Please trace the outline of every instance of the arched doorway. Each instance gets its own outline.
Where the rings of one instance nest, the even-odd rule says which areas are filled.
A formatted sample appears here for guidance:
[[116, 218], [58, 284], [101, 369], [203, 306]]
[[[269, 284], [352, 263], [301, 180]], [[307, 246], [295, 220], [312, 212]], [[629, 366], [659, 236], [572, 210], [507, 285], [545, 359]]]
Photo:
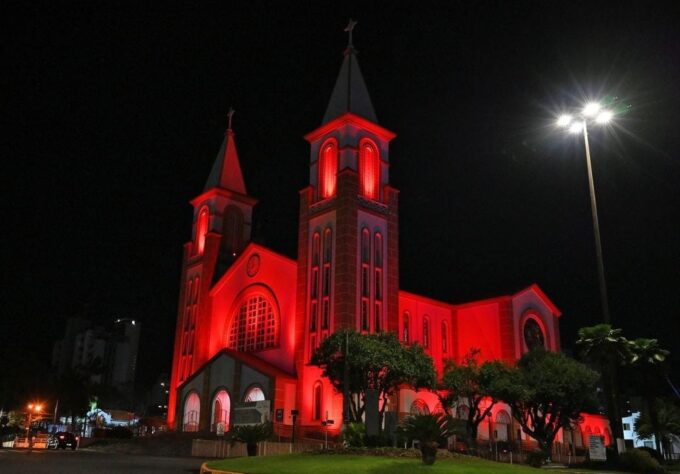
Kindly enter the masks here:
[[229, 431], [230, 400], [229, 394], [226, 390], [220, 390], [215, 395], [212, 406], [211, 427], [211, 431], [218, 431], [218, 425], [221, 424], [224, 432]]
[[182, 430], [185, 432], [195, 432], [199, 430], [200, 410], [200, 398], [196, 392], [192, 392], [185, 398], [183, 417], [183, 425]]

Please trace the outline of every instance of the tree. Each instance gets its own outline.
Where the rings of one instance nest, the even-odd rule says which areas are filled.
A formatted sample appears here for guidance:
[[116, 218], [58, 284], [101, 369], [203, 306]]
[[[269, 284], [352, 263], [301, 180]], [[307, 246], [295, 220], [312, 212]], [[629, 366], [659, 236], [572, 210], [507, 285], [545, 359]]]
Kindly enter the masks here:
[[560, 353], [550, 352], [540, 349], [535, 349], [523, 355], [515, 368], [509, 369], [503, 381], [499, 382], [498, 395], [512, 407], [513, 416], [520, 424], [524, 432], [536, 440], [541, 450], [550, 456], [554, 439], [561, 428], [568, 428], [581, 420], [580, 413], [594, 406], [593, 396], [599, 376], [586, 366]]
[[602, 375], [602, 384], [606, 402], [607, 414], [614, 439], [623, 439], [623, 430], [621, 418], [621, 407], [617, 379], [619, 367], [626, 364], [631, 358], [630, 343], [622, 334], [622, 329], [614, 329], [608, 324], [599, 324], [594, 326], [581, 328], [578, 332], [579, 338], [576, 342], [584, 359], [593, 364]]
[[416, 388], [433, 388], [436, 376], [432, 360], [418, 344], [403, 346], [393, 333], [381, 333], [364, 335], [351, 331], [339, 331], [324, 340], [314, 353], [310, 363], [323, 369], [323, 375], [329, 379], [336, 390], [343, 392], [343, 386], [345, 363], [348, 363], [350, 403], [350, 421], [357, 422], [361, 420], [365, 410], [365, 398], [367, 390], [372, 389], [377, 391], [379, 399], [379, 413], [381, 420], [385, 410], [388, 399], [400, 385], [405, 384]]
[[641, 383], [637, 384], [639, 393], [644, 400], [646, 415], [649, 421], [649, 425], [653, 428], [657, 427], [658, 429], [654, 431], [656, 447], [657, 451], [661, 451], [662, 436], [660, 424], [657, 415], [655, 400], [656, 390], [656, 382], [664, 375], [665, 363], [670, 351], [662, 349], [659, 345], [657, 339], [639, 338], [629, 342], [631, 357], [629, 363], [635, 378]]
[[449, 429], [450, 417], [443, 414], [416, 414], [406, 418], [399, 428], [400, 433], [410, 440], [418, 440], [423, 463], [427, 465], [432, 465], [435, 461], [440, 439], [447, 438], [450, 434]]
[[653, 420], [648, 409], [642, 411], [641, 415], [636, 419], [634, 427], [639, 438], [644, 439], [649, 439], [655, 436], [657, 443], [657, 451], [659, 443], [663, 446], [666, 459], [669, 455], [672, 436], [680, 436], [680, 408], [668, 402], [661, 401], [657, 401], [654, 412], [655, 416]]
[[230, 433], [230, 438], [232, 443], [239, 442], [246, 444], [247, 454], [249, 456], [257, 456], [257, 444], [269, 438], [272, 433], [272, 427], [270, 423], [260, 423], [262, 424], [250, 425], [241, 425], [233, 427]]
[[509, 368], [500, 361], [487, 361], [481, 364], [477, 364], [478, 349], [473, 349], [464, 356], [463, 364], [457, 364], [452, 359], [446, 362], [443, 376], [438, 388], [444, 392], [438, 394], [443, 407], [447, 413], [451, 415], [454, 404], [458, 404], [462, 400], [468, 408], [467, 413], [457, 413], [464, 416], [467, 442], [473, 450], [476, 449], [479, 424], [488, 416], [498, 399], [497, 394], [500, 388], [499, 383], [509, 374]]

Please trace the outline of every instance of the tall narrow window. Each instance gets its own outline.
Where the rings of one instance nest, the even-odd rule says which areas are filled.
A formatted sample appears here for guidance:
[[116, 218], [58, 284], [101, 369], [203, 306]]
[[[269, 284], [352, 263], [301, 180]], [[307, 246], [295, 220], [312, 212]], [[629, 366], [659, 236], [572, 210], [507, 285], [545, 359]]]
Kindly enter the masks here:
[[441, 327], [441, 335], [442, 347], [442, 351], [444, 354], [448, 353], [448, 327], [446, 322], [442, 322]]
[[222, 245], [222, 250], [224, 254], [234, 256], [241, 250], [243, 241], [243, 233], [244, 219], [242, 211], [238, 208], [232, 205], [226, 207], [224, 211], [223, 218]]
[[429, 349], [430, 341], [430, 329], [429, 320], [427, 316], [423, 319], [423, 337], [422, 335], [423, 346], [425, 349]]
[[365, 197], [369, 199], [375, 200], [379, 199], [380, 173], [380, 157], [376, 145], [368, 139], [364, 139], [360, 143], [359, 170], [361, 190], [361, 194]]
[[361, 331], [370, 331], [370, 261], [371, 257], [370, 244], [370, 232], [367, 228], [363, 228], [361, 234]]
[[321, 199], [325, 199], [334, 195], [336, 190], [337, 172], [337, 161], [338, 157], [337, 144], [335, 139], [329, 139], [322, 145], [318, 162], [318, 167], [319, 195]]
[[374, 238], [374, 297], [375, 303], [374, 307], [375, 329], [376, 332], [380, 331], [382, 327], [383, 289], [383, 272], [382, 265], [383, 261], [382, 236], [380, 233], [375, 233]]
[[313, 396], [313, 407], [312, 420], [321, 420], [322, 406], [322, 387], [321, 382], [317, 382], [314, 387]]
[[205, 245], [206, 235], [208, 231], [209, 223], [209, 211], [206, 205], [200, 210], [196, 224], [196, 248], [198, 254], [202, 254], [204, 250]]
[[316, 331], [317, 327], [319, 300], [320, 259], [321, 246], [319, 232], [314, 232], [312, 239], [312, 246], [310, 282], [310, 331]]
[[410, 330], [409, 332], [410, 326], [409, 328], [410, 321], [409, 314], [408, 312], [404, 312], [403, 317], [402, 336], [402, 340], [403, 342], [408, 344], [410, 342], [409, 337], [410, 339]]
[[322, 304], [322, 308], [321, 329], [328, 329], [330, 324], [330, 300], [332, 268], [332, 232], [330, 228], [328, 228], [324, 231], [323, 266]]

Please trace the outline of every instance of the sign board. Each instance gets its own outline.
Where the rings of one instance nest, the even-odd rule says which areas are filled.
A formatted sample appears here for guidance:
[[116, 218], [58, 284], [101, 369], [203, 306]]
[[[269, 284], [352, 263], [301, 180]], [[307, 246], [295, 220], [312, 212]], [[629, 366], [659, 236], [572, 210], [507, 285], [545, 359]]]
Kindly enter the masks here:
[[604, 438], [599, 435], [589, 435], [589, 457], [591, 461], [606, 461], [606, 449], [604, 443]]
[[233, 426], [246, 425], [253, 425], [263, 423], [270, 419], [271, 404], [271, 400], [263, 400], [265, 401], [245, 402], [235, 404], [232, 409], [231, 416], [231, 423]]
[[220, 422], [216, 424], [216, 432], [217, 436], [223, 436], [225, 431], [224, 428], [224, 423]]

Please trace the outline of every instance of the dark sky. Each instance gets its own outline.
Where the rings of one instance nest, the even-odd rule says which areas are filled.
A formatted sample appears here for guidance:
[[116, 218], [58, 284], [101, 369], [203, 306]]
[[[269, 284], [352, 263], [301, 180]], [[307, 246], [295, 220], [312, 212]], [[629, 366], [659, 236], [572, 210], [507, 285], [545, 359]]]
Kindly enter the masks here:
[[485, 2], [143, 2], [7, 2], [0, 13], [3, 35], [2, 96], [2, 286], [0, 326], [0, 382], [8, 387], [17, 374], [30, 374], [29, 389], [36, 386], [49, 363], [52, 343], [61, 336], [64, 321], [87, 307], [92, 318], [137, 317], [143, 325], [139, 378], [145, 384], [170, 366], [182, 245], [190, 237], [191, 208], [187, 202], [201, 191], [223, 136], [229, 105], [235, 108], [234, 128], [248, 191], [260, 200], [255, 217], [255, 238], [292, 257], [296, 250], [298, 190], [306, 184], [309, 153], [302, 136], [319, 125], [340, 66], [347, 36], [342, 31], [350, 15], [359, 21], [354, 35], [360, 63], [381, 124], [398, 134], [391, 147], [391, 181], [400, 191], [401, 287], [453, 303], [515, 292], [536, 281], [562, 310], [563, 345], [571, 348], [577, 327], [597, 323], [600, 311], [583, 142], [554, 128], [554, 118], [562, 109], [580, 106], [584, 100], [613, 94], [633, 108], [609, 127], [590, 131], [612, 317], [629, 337], [652, 336], [680, 355], [680, 239], [678, 234], [680, 165], [680, 20], [672, 2], [515, 1]]

